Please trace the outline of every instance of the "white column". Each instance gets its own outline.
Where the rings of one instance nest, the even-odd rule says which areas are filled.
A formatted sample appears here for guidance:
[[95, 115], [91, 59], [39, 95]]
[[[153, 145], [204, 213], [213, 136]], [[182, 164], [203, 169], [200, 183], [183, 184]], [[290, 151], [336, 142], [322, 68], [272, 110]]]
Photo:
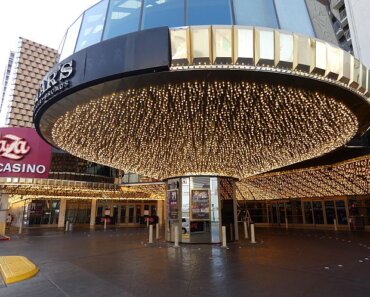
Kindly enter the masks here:
[[160, 226], [163, 225], [163, 207], [164, 201], [162, 200], [158, 200], [157, 203], [157, 215], [159, 219], [159, 224]]
[[91, 202], [91, 206], [90, 223], [90, 228], [94, 228], [95, 224], [96, 214], [96, 209], [97, 201], [96, 199], [92, 199]]
[[68, 199], [63, 198], [61, 199], [60, 200], [59, 214], [58, 221], [58, 227], [63, 228], [65, 223], [66, 206], [67, 200]]
[[6, 221], [6, 217], [7, 219], [9, 205], [8, 204], [8, 199], [9, 195], [7, 194], [1, 194], [0, 199], [0, 235], [5, 235]]

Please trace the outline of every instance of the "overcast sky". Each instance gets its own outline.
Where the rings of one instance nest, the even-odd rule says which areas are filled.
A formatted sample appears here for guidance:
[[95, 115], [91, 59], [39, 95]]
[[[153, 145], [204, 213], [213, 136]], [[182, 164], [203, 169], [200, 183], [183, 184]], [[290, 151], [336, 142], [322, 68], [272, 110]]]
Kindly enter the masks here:
[[57, 49], [67, 29], [80, 14], [86, 9], [101, 0], [7, 0], [0, 0], [0, 84], [2, 84], [3, 75], [8, 58], [10, 50], [15, 50], [16, 48], [18, 37], [23, 37], [48, 46]]

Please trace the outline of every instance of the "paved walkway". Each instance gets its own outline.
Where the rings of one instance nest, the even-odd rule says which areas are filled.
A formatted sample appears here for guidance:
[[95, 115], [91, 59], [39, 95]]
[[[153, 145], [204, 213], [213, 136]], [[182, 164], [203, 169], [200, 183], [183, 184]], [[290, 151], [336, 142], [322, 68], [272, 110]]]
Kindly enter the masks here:
[[347, 233], [322, 231], [263, 229], [257, 228], [256, 232], [257, 244], [253, 245], [244, 240], [229, 245], [229, 249], [223, 249], [218, 245], [183, 245], [178, 250], [162, 240], [152, 245], [147, 244], [147, 229], [115, 229], [104, 231], [75, 230], [71, 233], [53, 230], [32, 230], [21, 236], [14, 235], [10, 241], [0, 242], [0, 255], [22, 255], [27, 257], [39, 267], [40, 271], [34, 278], [7, 286], [0, 284], [0, 297], [73, 296], [80, 297], [105, 296], [143, 297], [224, 296], [232, 297], [243, 296], [254, 297], [266, 296], [283, 297], [318, 296], [329, 297], [370, 296], [370, 233]]

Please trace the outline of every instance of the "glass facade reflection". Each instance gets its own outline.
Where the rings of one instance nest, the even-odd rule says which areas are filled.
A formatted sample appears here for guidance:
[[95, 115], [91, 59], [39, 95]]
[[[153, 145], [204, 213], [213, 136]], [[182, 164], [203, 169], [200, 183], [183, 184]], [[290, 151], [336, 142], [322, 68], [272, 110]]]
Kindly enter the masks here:
[[205, 0], [201, 1], [197, 0], [187, 0], [188, 5], [187, 9], [188, 13], [188, 25], [208, 25], [212, 24], [217, 25], [225, 25], [233, 23], [231, 13], [230, 0]]
[[315, 36], [306, 5], [304, 0], [200, 0], [104, 0], [85, 11], [83, 15], [68, 29], [62, 51], [60, 61], [75, 52], [104, 40], [129, 33], [151, 28], [166, 26], [171, 28], [184, 26], [201, 25], [240, 25], [266, 27], [286, 30], [310, 36]]
[[111, 1], [107, 16], [107, 20], [104, 33], [104, 40], [128, 33], [134, 32], [139, 30], [139, 24], [141, 9], [141, 1], [135, 0], [128, 1], [126, 0], [115, 0]]
[[275, 0], [275, 5], [280, 25], [280, 28], [285, 30], [299, 33], [310, 36], [315, 36], [310, 18], [307, 9], [306, 4], [304, 0]]
[[234, 5], [235, 23], [239, 25], [256, 26], [275, 28], [279, 28], [275, 9], [273, 0], [234, 0]]
[[108, 0], [105, 0], [100, 2], [85, 12], [82, 23], [75, 51], [78, 51], [91, 45], [98, 43], [101, 39], [102, 33], [103, 31], [108, 2]]
[[156, 0], [144, 0], [144, 4], [143, 17], [141, 29], [146, 29], [164, 26], [173, 27], [179, 27], [185, 25], [185, 17], [184, 0], [164, 0], [160, 1]]

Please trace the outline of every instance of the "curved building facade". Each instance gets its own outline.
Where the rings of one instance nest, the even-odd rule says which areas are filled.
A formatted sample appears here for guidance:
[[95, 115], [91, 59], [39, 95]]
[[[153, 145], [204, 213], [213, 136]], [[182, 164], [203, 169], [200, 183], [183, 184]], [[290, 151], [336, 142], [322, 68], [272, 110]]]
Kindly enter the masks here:
[[320, 36], [322, 29], [316, 33], [311, 19], [306, 1], [302, 0], [265, 0], [261, 1], [245, 0], [207, 0], [202, 1], [192, 0], [168, 0], [164, 1], [148, 0], [119, 0], [115, 1], [103, 0], [83, 13], [69, 28], [61, 45], [61, 60], [82, 49], [105, 40], [126, 34], [143, 30], [165, 26], [174, 27], [209, 25], [233, 25], [267, 27], [294, 32], [313, 37]]
[[182, 228], [182, 220], [190, 223], [189, 238], [182, 237], [184, 242], [221, 242], [221, 225], [230, 226], [228, 235], [230, 239], [237, 238], [236, 182], [266, 172], [323, 155], [344, 145], [368, 129], [370, 112], [369, 71], [360, 61], [332, 43], [333, 28], [327, 25], [319, 11], [326, 7], [316, 1], [288, 1], [284, 0], [246, 1], [228, 0], [204, 1], [112, 1], [104, 0], [84, 12], [68, 30], [61, 48], [61, 60], [41, 82], [34, 113], [35, 126], [41, 136], [51, 144], [87, 160], [165, 181], [167, 185], [167, 238], [173, 239], [172, 227]]

